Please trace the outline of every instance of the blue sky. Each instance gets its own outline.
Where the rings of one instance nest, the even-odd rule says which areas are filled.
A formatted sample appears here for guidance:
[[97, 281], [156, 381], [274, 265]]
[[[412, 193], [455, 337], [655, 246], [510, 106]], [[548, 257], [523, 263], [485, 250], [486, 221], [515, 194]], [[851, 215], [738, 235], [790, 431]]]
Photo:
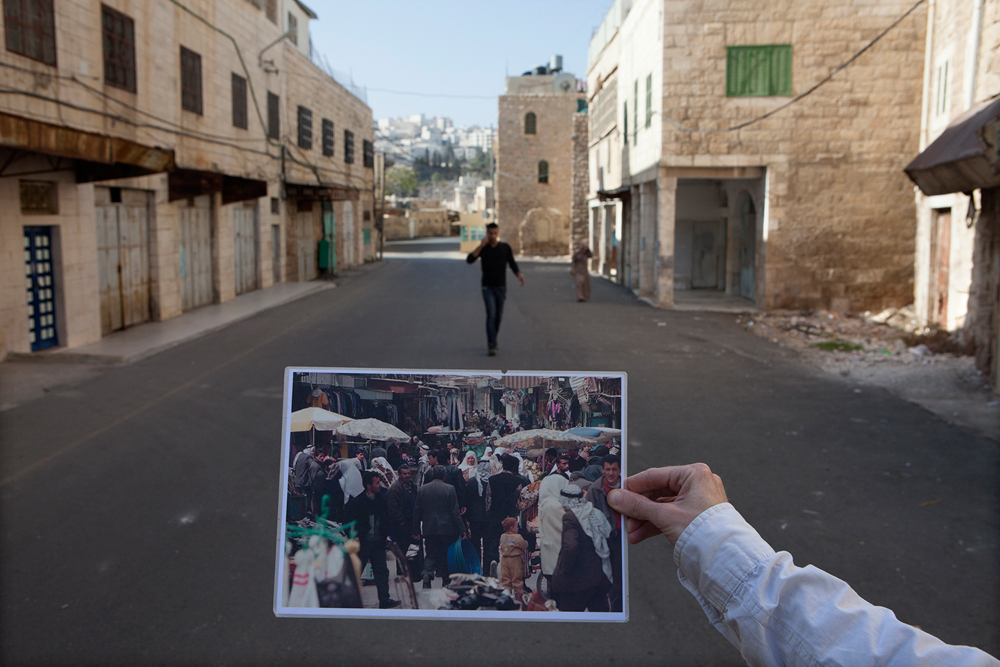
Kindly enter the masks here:
[[[309, 23], [314, 46], [337, 71], [351, 74], [355, 83], [368, 88], [368, 102], [376, 119], [417, 114], [452, 117], [457, 125], [496, 125], [497, 96], [503, 92], [505, 70], [514, 76], [548, 61], [551, 54], [563, 54], [564, 69], [585, 79], [587, 51], [592, 30], [600, 24], [613, 0], [510, 1], [485, 3], [448, 0], [342, 2], [331, 0], [303, 0], [320, 18]], [[377, 92], [375, 88], [399, 91], [482, 96], [486, 99], [433, 98]]]

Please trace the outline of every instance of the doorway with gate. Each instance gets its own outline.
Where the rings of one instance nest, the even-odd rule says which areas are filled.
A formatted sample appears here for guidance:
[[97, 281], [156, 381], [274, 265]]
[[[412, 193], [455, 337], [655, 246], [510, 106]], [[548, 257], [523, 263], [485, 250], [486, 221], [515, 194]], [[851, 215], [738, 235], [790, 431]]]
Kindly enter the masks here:
[[151, 192], [113, 187], [95, 187], [95, 222], [97, 241], [101, 326], [102, 336], [150, 320], [149, 223]]

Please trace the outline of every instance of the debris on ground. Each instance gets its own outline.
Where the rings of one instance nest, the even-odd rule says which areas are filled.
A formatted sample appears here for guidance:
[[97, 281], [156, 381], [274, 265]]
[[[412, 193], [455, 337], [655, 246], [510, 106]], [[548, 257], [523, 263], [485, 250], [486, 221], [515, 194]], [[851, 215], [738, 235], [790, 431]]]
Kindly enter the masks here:
[[888, 309], [879, 313], [840, 314], [823, 311], [776, 311], [737, 316], [736, 320], [745, 330], [796, 352], [803, 361], [855, 384], [880, 386], [907, 400], [913, 401], [951, 421], [972, 427], [995, 439], [1000, 431], [1000, 407], [986, 377], [976, 369], [971, 348], [952, 333], [920, 326], [912, 306], [898, 309]]

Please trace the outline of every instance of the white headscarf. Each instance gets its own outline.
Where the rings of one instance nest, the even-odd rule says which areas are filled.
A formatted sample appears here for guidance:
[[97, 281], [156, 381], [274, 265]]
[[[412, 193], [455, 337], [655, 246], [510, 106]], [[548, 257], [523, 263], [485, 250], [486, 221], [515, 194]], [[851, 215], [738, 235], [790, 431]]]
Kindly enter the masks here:
[[519, 466], [518, 473], [522, 476], [526, 477], [530, 483], [534, 483], [534, 476], [526, 469], [525, 462], [520, 453], [515, 452], [511, 454], [519, 461]]
[[396, 473], [385, 457], [377, 457], [372, 460], [372, 468], [382, 479], [383, 483], [386, 487], [390, 486], [396, 481], [397, 477]]
[[339, 465], [342, 475], [340, 482], [341, 487], [344, 492], [344, 503], [346, 504], [351, 498], [355, 497], [364, 491], [364, 487], [360, 470], [360, 462], [356, 459], [346, 459], [339, 461]]
[[[461, 472], [464, 473], [468, 470], [475, 467], [477, 463], [475, 453], [470, 450], [463, 453], [459, 466], [458, 467]], [[468, 459], [471, 457], [473, 460], [472, 464], [468, 463]]]
[[611, 525], [606, 516], [595, 508], [593, 504], [583, 498], [582, 491], [576, 485], [569, 485], [560, 491], [559, 501], [567, 511], [572, 511], [582, 526], [584, 531], [593, 542], [597, 554], [602, 560], [602, 568], [609, 582], [613, 581], [612, 569], [610, 562], [610, 551], [607, 540], [611, 533]]
[[568, 480], [564, 477], [552, 474], [546, 477], [540, 482], [538, 501], [539, 539], [541, 550], [541, 564], [543, 574], [549, 575], [553, 573], [557, 562], [562, 540], [562, 519], [564, 511], [559, 499], [560, 491], [568, 485]]

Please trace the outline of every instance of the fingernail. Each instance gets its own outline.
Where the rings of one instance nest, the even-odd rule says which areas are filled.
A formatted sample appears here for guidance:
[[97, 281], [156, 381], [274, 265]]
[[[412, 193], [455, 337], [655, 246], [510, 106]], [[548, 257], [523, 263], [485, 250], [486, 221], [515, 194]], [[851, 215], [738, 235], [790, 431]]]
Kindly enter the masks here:
[[621, 501], [621, 497], [623, 492], [619, 489], [613, 489], [608, 496], [608, 502], [613, 506], [617, 506]]

